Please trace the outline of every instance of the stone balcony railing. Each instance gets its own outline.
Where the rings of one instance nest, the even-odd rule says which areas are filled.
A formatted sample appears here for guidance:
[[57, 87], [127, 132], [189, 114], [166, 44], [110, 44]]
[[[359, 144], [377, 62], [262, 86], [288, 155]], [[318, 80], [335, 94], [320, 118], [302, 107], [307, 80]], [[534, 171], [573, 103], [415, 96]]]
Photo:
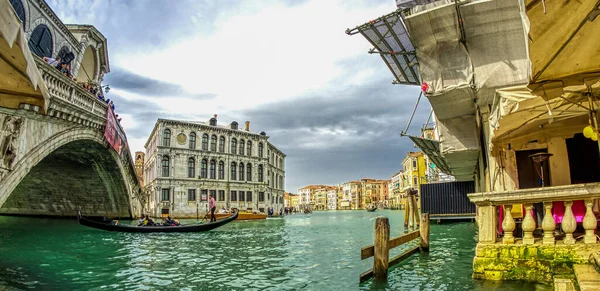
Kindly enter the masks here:
[[[576, 243], [574, 233], [577, 228], [577, 222], [572, 210], [573, 202], [579, 200], [584, 200], [586, 209], [582, 224], [584, 230], [583, 239], [583, 244], [597, 244], [597, 238], [595, 232], [597, 225], [597, 220], [592, 208], [595, 199], [600, 199], [600, 183], [590, 183], [586, 184], [579, 184], [498, 192], [475, 193], [468, 195], [471, 201], [478, 206], [479, 244], [493, 244], [498, 243], [502, 244], [545, 245], [572, 245]], [[514, 232], [516, 228], [516, 224], [512, 214], [513, 205], [519, 205], [524, 205], [525, 210], [521, 228], [523, 232], [521, 238], [515, 240]], [[539, 231], [533, 212], [534, 203], [540, 203], [544, 205], [544, 214], [541, 226], [544, 235], [534, 237], [534, 231]], [[553, 214], [553, 202], [564, 203], [565, 207], [564, 214], [560, 228], [563, 233], [558, 230]], [[498, 208], [503, 205], [502, 236], [499, 237]]]
[[78, 84], [73, 80], [65, 76], [58, 70], [54, 67], [49, 65], [44, 61], [38, 57], [34, 56], [39, 70], [51, 96], [50, 105], [49, 103], [47, 115], [65, 119], [70, 121], [97, 128], [103, 128], [105, 124], [108, 105]]

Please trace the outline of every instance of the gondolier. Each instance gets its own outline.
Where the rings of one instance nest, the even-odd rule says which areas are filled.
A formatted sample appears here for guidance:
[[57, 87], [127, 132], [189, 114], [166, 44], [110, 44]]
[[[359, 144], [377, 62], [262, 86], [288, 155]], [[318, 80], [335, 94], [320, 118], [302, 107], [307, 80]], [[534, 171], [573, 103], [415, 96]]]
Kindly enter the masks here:
[[209, 207], [211, 215], [210, 222], [216, 221], [215, 213], [216, 207], [216, 203], [214, 198], [211, 193], [211, 195], [209, 195]]

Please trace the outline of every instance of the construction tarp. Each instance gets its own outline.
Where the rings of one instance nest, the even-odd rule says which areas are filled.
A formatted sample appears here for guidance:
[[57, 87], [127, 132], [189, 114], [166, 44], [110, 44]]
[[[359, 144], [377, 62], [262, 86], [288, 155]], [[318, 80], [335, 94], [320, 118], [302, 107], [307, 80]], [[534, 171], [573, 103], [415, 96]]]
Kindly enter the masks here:
[[422, 12], [417, 12], [405, 17], [405, 22], [414, 44], [417, 53], [422, 81], [428, 84], [427, 94], [438, 95], [459, 87], [471, 85], [473, 78], [473, 67], [466, 48], [460, 41], [461, 35], [458, 19], [456, 5], [449, 1], [438, 1], [431, 4], [415, 7], [415, 12], [419, 9], [431, 8]]
[[444, 120], [467, 115], [473, 115], [475, 112], [475, 102], [476, 94], [470, 85], [463, 85], [451, 90], [438, 93], [428, 93], [426, 95], [434, 111], [438, 120]]
[[600, 18], [598, 18], [600, 1], [596, 0], [548, 0], [542, 1], [526, 0], [527, 13], [531, 26], [529, 33], [529, 54], [532, 65], [531, 82], [536, 83], [551, 80], [557, 80], [565, 78], [576, 78], [578, 74], [590, 73], [600, 71]]
[[528, 55], [527, 40], [528, 25], [523, 2], [519, 0], [503, 0], [501, 1], [475, 1], [460, 6], [460, 12], [463, 20], [466, 45], [474, 71], [474, 82], [477, 89], [477, 102], [482, 105], [492, 104], [496, 89], [512, 86], [528, 84], [531, 67]]
[[12, 6], [8, 0], [0, 0], [0, 77], [0, 107], [4, 107], [18, 109], [20, 104], [23, 103], [38, 106], [45, 111], [48, 105], [49, 94], [41, 75], [38, 70], [34, 59], [29, 49], [27, 40], [23, 30], [21, 21], [15, 13]]
[[440, 146], [438, 141], [424, 138], [415, 136], [408, 136], [414, 142], [417, 147], [419, 147], [440, 170], [445, 173], [451, 175], [451, 170], [446, 163], [446, 160], [441, 156]]
[[[472, 175], [476, 166], [480, 151], [480, 140], [474, 115], [467, 115], [436, 122], [438, 128], [440, 141], [440, 151], [452, 173], [457, 179], [461, 181], [474, 179]], [[469, 178], [464, 178], [466, 176]]]

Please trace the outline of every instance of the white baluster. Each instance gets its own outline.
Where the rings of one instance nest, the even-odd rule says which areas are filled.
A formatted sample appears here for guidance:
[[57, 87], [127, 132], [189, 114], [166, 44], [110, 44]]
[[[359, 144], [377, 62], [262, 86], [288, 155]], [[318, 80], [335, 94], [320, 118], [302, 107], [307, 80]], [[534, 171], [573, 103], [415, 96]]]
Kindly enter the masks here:
[[516, 227], [516, 225], [512, 216], [511, 212], [512, 208], [512, 205], [504, 205], [504, 218], [502, 223], [502, 227], [504, 232], [503, 243], [508, 244], [513, 244], [514, 242], [514, 237], [513, 233]]
[[585, 201], [586, 209], [586, 213], [583, 220], [583, 226], [585, 230], [584, 243], [587, 244], [596, 244], [596, 236], [594, 232], [595, 228], [596, 228], [597, 224], [596, 218], [592, 210], [593, 203], [593, 199], [586, 199]]
[[554, 244], [555, 242], [554, 233], [553, 233], [556, 227], [556, 224], [554, 218], [551, 213], [552, 206], [552, 202], [544, 202], [545, 212], [544, 218], [542, 222], [542, 228], [544, 231], [543, 240], [543, 244]]
[[524, 232], [523, 240], [523, 244], [534, 244], [534, 240], [533, 233], [536, 227], [536, 224], [531, 212], [532, 212], [533, 204], [525, 204], [526, 211], [525, 216], [525, 217], [522, 224], [522, 228]]
[[573, 232], [575, 231], [576, 227], [576, 220], [574, 216], [572, 210], [571, 206], [572, 208], [573, 201], [566, 201], [564, 202], [565, 208], [565, 213], [562, 222], [562, 228], [563, 230], [566, 234], [564, 239], [564, 243], [567, 244], [573, 244], [575, 243], [575, 239], [573, 237]]

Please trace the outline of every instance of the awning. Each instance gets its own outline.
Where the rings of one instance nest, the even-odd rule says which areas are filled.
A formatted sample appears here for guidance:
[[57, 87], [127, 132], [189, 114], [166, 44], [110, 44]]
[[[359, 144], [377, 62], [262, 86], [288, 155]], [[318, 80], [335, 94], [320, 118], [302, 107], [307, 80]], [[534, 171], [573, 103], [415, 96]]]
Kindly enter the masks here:
[[409, 137], [431, 160], [441, 171], [447, 174], [451, 175], [451, 171], [448, 166], [445, 160], [441, 155], [439, 142], [435, 140], [427, 139], [415, 136], [409, 136]]
[[600, 95], [600, 82], [595, 82], [588, 87], [584, 85], [570, 86], [557, 88], [563, 93], [556, 97], [547, 99], [533, 94], [528, 88], [524, 86], [509, 88], [497, 91], [490, 116], [490, 124], [495, 128], [493, 132], [492, 141], [537, 132], [542, 130], [551, 132], [561, 130], [571, 130], [570, 126], [578, 126], [577, 130], [583, 130], [582, 124], [588, 124], [590, 111], [592, 107], [597, 110], [600, 106], [600, 101], [596, 100], [590, 103], [587, 94], [590, 90], [596, 96]]
[[26, 104], [38, 106], [45, 112], [48, 106], [49, 94], [44, 82], [37, 68], [34, 60], [27, 43], [20, 19], [17, 16], [8, 0], [0, 0], [0, 77], [0, 107], [13, 108], [18, 110], [20, 104]]
[[531, 83], [537, 83], [550, 80], [569, 79], [578, 79], [578, 74], [600, 72], [600, 55], [597, 50], [600, 46], [600, 25], [599, 10], [600, 0], [580, 0], [576, 1], [562, 0], [548, 0], [542, 1], [526, 0], [527, 16], [531, 24], [529, 35], [529, 53], [532, 65]]
[[358, 33], [362, 34], [374, 47], [369, 53], [379, 54], [395, 77], [395, 83], [401, 84], [420, 85], [419, 68], [415, 53], [415, 49], [411, 41], [400, 13], [400, 11], [396, 11], [376, 19], [352, 29], [349, 29], [345, 32], [350, 35]]

